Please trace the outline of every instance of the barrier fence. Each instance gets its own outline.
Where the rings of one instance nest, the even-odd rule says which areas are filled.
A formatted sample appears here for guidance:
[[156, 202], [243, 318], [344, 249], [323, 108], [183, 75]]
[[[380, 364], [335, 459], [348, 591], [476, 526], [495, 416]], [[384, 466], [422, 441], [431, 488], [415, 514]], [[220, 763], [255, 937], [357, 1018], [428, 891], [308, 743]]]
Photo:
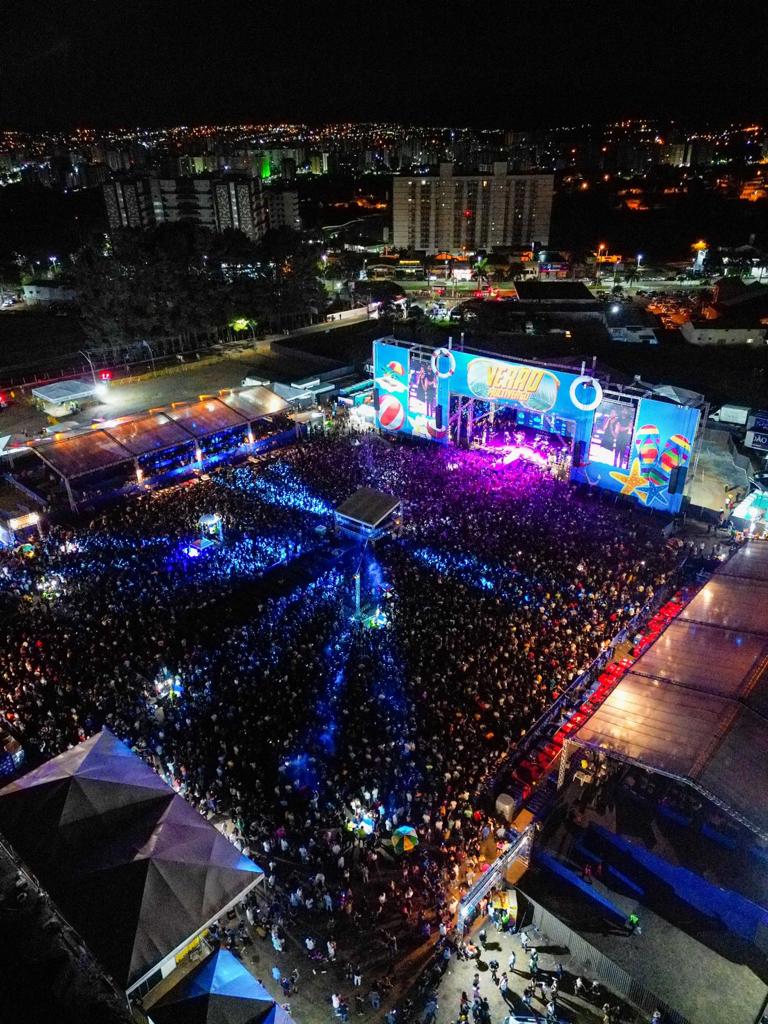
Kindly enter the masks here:
[[657, 996], [585, 939], [524, 893], [521, 893], [526, 904], [519, 922], [522, 928], [533, 926], [547, 940], [546, 944], [562, 947], [567, 952], [557, 956], [571, 975], [594, 979], [624, 1000], [632, 1007], [651, 1016], [656, 1009], [660, 1010], [664, 1024], [690, 1024], [689, 1020]]

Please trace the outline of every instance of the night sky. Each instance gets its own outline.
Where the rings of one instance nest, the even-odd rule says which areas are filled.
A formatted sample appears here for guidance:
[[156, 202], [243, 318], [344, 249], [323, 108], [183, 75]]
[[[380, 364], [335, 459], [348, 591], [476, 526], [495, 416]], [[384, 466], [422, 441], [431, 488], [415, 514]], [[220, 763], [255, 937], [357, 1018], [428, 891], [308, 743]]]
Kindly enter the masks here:
[[254, 0], [238, 3], [227, 0], [50, 0], [44, 2], [6, 4], [0, 28], [0, 126], [24, 128], [88, 126], [104, 127], [285, 120], [318, 123], [341, 120], [380, 120], [451, 125], [534, 127], [595, 122], [633, 115], [681, 119], [692, 125], [764, 117], [768, 104], [768, 19], [764, 0], [604, 2], [600, 0], [499, 0], [483, 3], [466, 0], [302, 0]]

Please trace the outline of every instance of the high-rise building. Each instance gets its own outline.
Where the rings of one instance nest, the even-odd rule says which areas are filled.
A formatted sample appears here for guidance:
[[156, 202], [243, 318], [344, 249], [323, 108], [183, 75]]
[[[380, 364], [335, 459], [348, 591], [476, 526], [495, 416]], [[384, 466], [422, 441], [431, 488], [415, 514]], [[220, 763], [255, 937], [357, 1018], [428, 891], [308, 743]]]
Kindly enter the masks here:
[[534, 247], [548, 245], [554, 176], [543, 174], [509, 174], [507, 162], [494, 162], [491, 174], [453, 175], [453, 164], [441, 164], [438, 175], [419, 177], [395, 176], [393, 186], [393, 245], [398, 248], [434, 253]]
[[215, 227], [218, 232], [229, 228], [242, 231], [251, 241], [259, 241], [264, 235], [267, 227], [265, 206], [259, 180], [255, 178], [245, 177], [229, 177], [213, 182], [213, 191]]
[[258, 179], [242, 176], [227, 176], [223, 178], [193, 177], [119, 179], [103, 186], [110, 231], [126, 227], [147, 228], [160, 224], [190, 221], [216, 232], [229, 228], [242, 231], [251, 241], [260, 241], [266, 230], [266, 211]]
[[191, 221], [210, 230], [216, 230], [213, 195], [213, 181], [207, 178], [151, 178], [150, 183], [155, 219], [157, 224]]
[[277, 190], [269, 189], [265, 194], [268, 226], [272, 229], [287, 227], [297, 230], [301, 227], [299, 209], [298, 192], [293, 190]]
[[103, 190], [108, 221], [109, 231], [116, 231], [122, 228], [149, 228], [155, 224], [155, 217], [149, 179], [118, 179], [103, 185]]

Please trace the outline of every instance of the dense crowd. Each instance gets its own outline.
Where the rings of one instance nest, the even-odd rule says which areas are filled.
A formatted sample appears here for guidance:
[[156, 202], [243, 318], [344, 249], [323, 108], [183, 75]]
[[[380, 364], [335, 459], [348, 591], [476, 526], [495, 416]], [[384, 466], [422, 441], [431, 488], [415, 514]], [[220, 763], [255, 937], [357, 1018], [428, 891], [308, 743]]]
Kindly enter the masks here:
[[[493, 843], [495, 823], [488, 817], [483, 785], [509, 748], [663, 582], [674, 558], [633, 510], [592, 491], [578, 492], [523, 460], [504, 466], [487, 454], [430, 446], [392, 445], [373, 437], [326, 436], [211, 474], [210, 478], [130, 501], [75, 529], [53, 528], [32, 552], [2, 555], [0, 594], [5, 613], [0, 646], [0, 709], [32, 754], [50, 757], [105, 725], [134, 747], [203, 812], [231, 817], [237, 840], [266, 870], [272, 900], [262, 923], [278, 952], [294, 919], [326, 960], [336, 958], [335, 938], [372, 928], [376, 943], [353, 940], [380, 998], [392, 984], [388, 967], [404, 940], [415, 944], [449, 929], [458, 886], [472, 883], [481, 846]], [[332, 537], [334, 506], [364, 484], [403, 498], [402, 536], [361, 552]], [[186, 551], [202, 514], [216, 511], [224, 518], [224, 544], [191, 559]], [[363, 605], [381, 608], [387, 624], [369, 629], [354, 620], [354, 570], [360, 570]], [[387, 839], [395, 827], [413, 825], [421, 842], [414, 855], [393, 859]], [[348, 970], [362, 972], [351, 951]]]

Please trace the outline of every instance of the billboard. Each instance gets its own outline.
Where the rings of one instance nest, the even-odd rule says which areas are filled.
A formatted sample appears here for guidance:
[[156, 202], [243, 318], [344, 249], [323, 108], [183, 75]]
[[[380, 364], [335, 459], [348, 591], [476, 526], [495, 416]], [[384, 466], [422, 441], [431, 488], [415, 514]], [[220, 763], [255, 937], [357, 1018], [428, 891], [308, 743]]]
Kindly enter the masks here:
[[656, 510], [675, 514], [680, 508], [701, 410], [647, 398], [619, 401], [602, 395], [601, 388], [576, 374], [464, 351], [439, 348], [431, 352], [380, 340], [374, 341], [374, 367], [377, 424], [383, 431], [447, 442], [451, 395], [517, 408], [525, 425], [571, 437], [575, 443], [571, 479], [615, 492]]

